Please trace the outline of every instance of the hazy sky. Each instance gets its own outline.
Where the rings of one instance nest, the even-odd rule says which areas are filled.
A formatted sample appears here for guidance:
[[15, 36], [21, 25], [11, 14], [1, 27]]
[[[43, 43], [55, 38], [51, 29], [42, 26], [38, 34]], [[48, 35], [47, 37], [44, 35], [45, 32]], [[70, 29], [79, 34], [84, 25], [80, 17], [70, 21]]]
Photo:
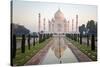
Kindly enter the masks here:
[[76, 22], [75, 17], [77, 13], [79, 17], [79, 26], [82, 24], [86, 24], [88, 20], [92, 20], [90, 19], [97, 21], [97, 6], [93, 5], [77, 5], [73, 4], [61, 3], [56, 3], [46, 2], [42, 2], [26, 1], [14, 0], [13, 3], [13, 22], [18, 24], [23, 25], [27, 28], [32, 32], [34, 31], [38, 31], [38, 13], [41, 13], [41, 23], [42, 21], [41, 25], [42, 23], [41, 28], [42, 26], [41, 30], [43, 27], [43, 18], [46, 18], [46, 30], [48, 30], [48, 19], [51, 20], [54, 16], [55, 12], [60, 8], [62, 12], [63, 12], [66, 19], [67, 20], [71, 21], [70, 22], [70, 30], [71, 28], [71, 24], [72, 26], [71, 19], [74, 19], [74, 26], [75, 24], [75, 20]]

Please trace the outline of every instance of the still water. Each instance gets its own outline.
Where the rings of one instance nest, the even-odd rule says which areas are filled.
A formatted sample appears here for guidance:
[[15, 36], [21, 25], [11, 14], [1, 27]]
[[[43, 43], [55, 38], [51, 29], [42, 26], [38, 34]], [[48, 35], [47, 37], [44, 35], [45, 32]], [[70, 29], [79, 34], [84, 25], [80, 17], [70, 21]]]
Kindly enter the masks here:
[[50, 64], [63, 63], [71, 63], [78, 62], [77, 58], [75, 56], [72, 52], [70, 48], [69, 48], [65, 42], [64, 37], [65, 36], [54, 36], [54, 40], [53, 38], [54, 41], [52, 45], [49, 49], [43, 60], [43, 61], [40, 62], [40, 64]]

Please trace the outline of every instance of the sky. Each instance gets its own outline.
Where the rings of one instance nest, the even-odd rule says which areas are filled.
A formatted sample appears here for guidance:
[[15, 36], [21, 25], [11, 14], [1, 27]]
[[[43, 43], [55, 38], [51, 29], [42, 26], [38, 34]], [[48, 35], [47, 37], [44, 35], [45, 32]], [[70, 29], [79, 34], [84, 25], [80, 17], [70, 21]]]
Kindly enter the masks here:
[[79, 21], [78, 26], [79, 26], [83, 24], [85, 24], [86, 26], [87, 21], [92, 20], [97, 21], [97, 6], [93, 5], [83, 5], [75, 4], [61, 3], [47, 2], [43, 2], [29, 1], [17, 0], [13, 0], [13, 23], [14, 23], [18, 24], [23, 25], [27, 28], [32, 32], [37, 32], [38, 30], [38, 13], [42, 14], [41, 15], [41, 30], [43, 30], [43, 18], [46, 18], [46, 31], [48, 31], [48, 20], [52, 20], [50, 19], [54, 18], [54, 15], [58, 9], [60, 9], [62, 13], [63, 13], [65, 18], [67, 19], [65, 20], [69, 20], [70, 26], [70, 32], [71, 30], [71, 24], [72, 26], [71, 22], [73, 18], [74, 20], [74, 31], [75, 29], [75, 23], [76, 19], [75, 21], [76, 14], [78, 14], [78, 23]]

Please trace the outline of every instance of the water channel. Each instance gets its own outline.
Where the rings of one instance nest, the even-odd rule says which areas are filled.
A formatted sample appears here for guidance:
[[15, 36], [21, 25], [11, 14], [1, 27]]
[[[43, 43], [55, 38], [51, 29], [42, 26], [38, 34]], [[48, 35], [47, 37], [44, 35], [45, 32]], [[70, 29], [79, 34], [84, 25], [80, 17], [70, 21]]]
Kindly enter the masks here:
[[54, 41], [52, 45], [49, 49], [43, 60], [44, 61], [42, 61], [38, 64], [52, 64], [65, 63], [71, 63], [78, 62], [77, 58], [75, 56], [72, 52], [70, 48], [69, 48], [65, 42], [64, 37], [64, 35], [60, 36], [59, 35], [57, 36], [58, 35], [54, 36], [54, 40], [53, 38]]

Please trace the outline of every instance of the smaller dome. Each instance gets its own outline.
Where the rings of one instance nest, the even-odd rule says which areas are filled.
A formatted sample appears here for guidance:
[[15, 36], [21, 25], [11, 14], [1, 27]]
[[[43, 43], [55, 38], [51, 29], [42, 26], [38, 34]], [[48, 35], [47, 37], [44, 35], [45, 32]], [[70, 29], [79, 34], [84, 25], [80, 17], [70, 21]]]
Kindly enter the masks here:
[[64, 20], [65, 24], [67, 21], [65, 18]]

